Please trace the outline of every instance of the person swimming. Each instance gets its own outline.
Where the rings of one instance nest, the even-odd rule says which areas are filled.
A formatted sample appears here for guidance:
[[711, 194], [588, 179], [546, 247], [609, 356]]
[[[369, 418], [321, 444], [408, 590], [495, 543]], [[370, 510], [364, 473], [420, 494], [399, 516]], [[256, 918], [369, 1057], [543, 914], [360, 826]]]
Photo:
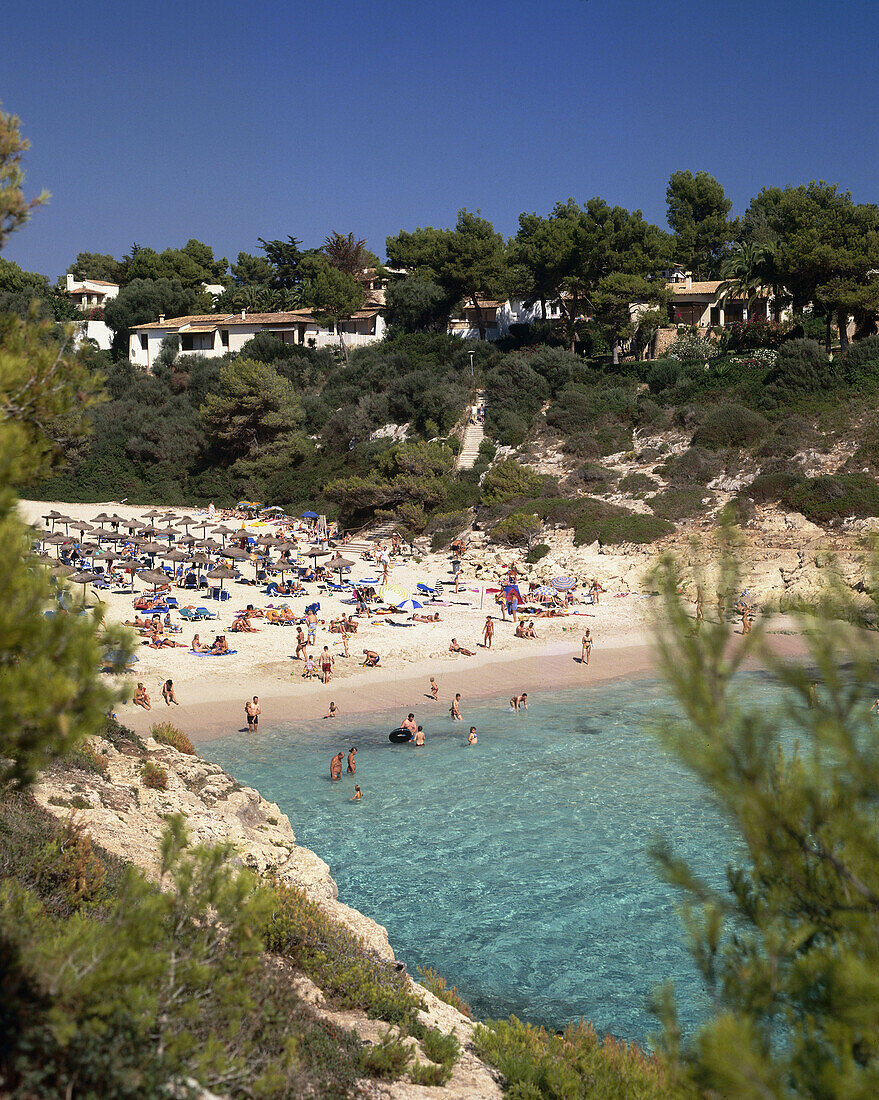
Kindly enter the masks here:
[[416, 747], [423, 747], [425, 744], [425, 737], [423, 728], [420, 724], [417, 728], [415, 735], [414, 743]]
[[410, 712], [406, 719], [400, 723], [400, 728], [407, 730], [414, 735], [417, 728], [414, 715], [415, 714]]
[[471, 726], [469, 731], [468, 738], [468, 745], [472, 746], [473, 745], [477, 744], [478, 740], [477, 734], [475, 726]]

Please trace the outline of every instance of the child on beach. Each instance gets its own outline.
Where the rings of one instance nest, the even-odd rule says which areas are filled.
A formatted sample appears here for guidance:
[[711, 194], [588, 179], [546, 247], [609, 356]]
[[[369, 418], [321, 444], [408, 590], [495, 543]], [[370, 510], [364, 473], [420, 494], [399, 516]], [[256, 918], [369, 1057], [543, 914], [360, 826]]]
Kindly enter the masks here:
[[434, 701], [438, 701], [439, 689], [434, 677], [430, 676], [430, 682], [429, 695]]
[[338, 717], [339, 711], [334, 701], [330, 701], [327, 713], [323, 717], [326, 719], [334, 719]]
[[305, 669], [303, 675], [303, 677], [309, 680], [313, 679], [315, 669], [313, 655], [307, 654], [305, 661]]
[[477, 734], [475, 726], [471, 726], [469, 731], [468, 740], [468, 745], [471, 746], [477, 744], [478, 740]]
[[363, 796], [359, 784], [355, 784], [355, 792], [353, 796], [349, 801], [357, 801], [362, 800]]

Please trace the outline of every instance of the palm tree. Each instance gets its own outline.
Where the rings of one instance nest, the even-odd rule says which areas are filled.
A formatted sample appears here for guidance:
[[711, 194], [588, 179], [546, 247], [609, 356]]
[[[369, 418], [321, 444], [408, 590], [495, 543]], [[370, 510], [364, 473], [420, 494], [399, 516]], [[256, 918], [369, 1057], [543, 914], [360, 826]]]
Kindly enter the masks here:
[[778, 269], [776, 250], [773, 244], [756, 245], [752, 242], [736, 243], [721, 269], [722, 281], [719, 289], [719, 300], [743, 299], [747, 301], [749, 311], [754, 300], [771, 292], [773, 299], [773, 320], [779, 321], [784, 289]]

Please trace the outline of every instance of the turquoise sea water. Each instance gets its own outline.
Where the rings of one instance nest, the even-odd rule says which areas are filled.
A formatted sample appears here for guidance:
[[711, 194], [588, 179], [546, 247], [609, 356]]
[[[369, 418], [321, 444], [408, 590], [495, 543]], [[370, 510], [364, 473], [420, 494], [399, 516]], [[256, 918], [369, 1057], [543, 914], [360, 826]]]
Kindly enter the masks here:
[[[583, 1015], [601, 1031], [643, 1041], [656, 1024], [644, 1005], [650, 990], [665, 979], [674, 979], [684, 1026], [697, 1024], [707, 1002], [689, 957], [670, 889], [659, 881], [646, 850], [660, 833], [712, 881], [722, 885], [724, 864], [735, 851], [733, 834], [700, 788], [647, 731], [650, 723], [672, 706], [656, 682], [640, 681], [542, 695], [535, 691], [529, 712], [516, 714], [501, 702], [462, 707], [464, 722], [452, 723], [446, 705], [414, 700], [411, 708], [428, 735], [425, 748], [389, 744], [387, 734], [405, 713], [285, 724], [270, 721], [254, 738], [244, 734], [199, 746], [202, 752], [288, 813], [299, 841], [328, 861], [342, 900], [385, 924], [397, 954], [414, 974], [416, 966], [432, 966], [458, 988], [480, 1018], [515, 1015], [556, 1028]], [[355, 780], [329, 781], [330, 756], [357, 745], [357, 779], [365, 794], [361, 803], [350, 802]], [[772, 699], [773, 687], [761, 674], [748, 674], [749, 690]], [[469, 725], [478, 727], [479, 744], [467, 747]]]

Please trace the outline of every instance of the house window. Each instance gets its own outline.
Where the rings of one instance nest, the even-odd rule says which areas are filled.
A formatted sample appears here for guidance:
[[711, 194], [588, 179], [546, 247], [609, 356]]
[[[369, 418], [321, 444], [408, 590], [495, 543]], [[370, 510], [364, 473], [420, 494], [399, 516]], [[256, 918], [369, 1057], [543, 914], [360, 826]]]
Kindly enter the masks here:
[[148, 348], [148, 335], [145, 333], [141, 333], [139, 337], [141, 350], [146, 352]]
[[181, 351], [190, 351], [190, 352], [194, 350], [194, 334], [181, 334]]
[[228, 349], [229, 345], [229, 331], [224, 329], [225, 330], [221, 330], [221, 343], [223, 347]]

